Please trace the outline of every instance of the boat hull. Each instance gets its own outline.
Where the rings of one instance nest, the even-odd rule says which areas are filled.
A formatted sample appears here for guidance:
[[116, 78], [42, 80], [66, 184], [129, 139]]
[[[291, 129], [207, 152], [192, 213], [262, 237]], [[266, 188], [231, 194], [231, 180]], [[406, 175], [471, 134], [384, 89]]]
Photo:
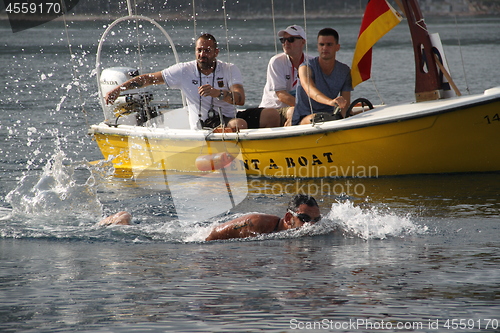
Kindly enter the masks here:
[[186, 133], [191, 131], [156, 129], [134, 131], [128, 128], [108, 128], [104, 125], [93, 126], [91, 131], [105, 158], [111, 158], [118, 173], [126, 173], [135, 170], [170, 170], [198, 172], [195, 163], [196, 157], [227, 151], [234, 155], [242, 154], [231, 167], [244, 169], [247, 175], [278, 178], [289, 177], [311, 178], [324, 177], [374, 177], [398, 175], [500, 171], [500, 153], [498, 149], [500, 141], [500, 88], [495, 88], [482, 95], [445, 101], [406, 104], [390, 107], [383, 107], [343, 120], [313, 125], [296, 126], [285, 128], [250, 130], [239, 133], [201, 135], [194, 138]]

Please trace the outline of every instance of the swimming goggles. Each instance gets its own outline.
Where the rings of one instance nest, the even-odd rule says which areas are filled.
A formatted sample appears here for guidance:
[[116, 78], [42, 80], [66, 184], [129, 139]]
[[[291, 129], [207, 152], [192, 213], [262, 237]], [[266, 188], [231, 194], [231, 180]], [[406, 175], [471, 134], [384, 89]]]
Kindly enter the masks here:
[[314, 223], [319, 222], [322, 218], [321, 214], [317, 217], [313, 219], [308, 215], [303, 213], [298, 213], [288, 209], [289, 214], [290, 213], [304, 223], [310, 222]]

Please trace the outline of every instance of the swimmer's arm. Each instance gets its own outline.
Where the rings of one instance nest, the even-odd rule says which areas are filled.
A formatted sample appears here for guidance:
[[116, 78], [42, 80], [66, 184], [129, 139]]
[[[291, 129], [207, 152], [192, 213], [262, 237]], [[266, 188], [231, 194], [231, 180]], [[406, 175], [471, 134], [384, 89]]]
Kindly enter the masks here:
[[275, 216], [262, 214], [253, 214], [249, 215], [246, 215], [215, 227], [206, 239], [207, 241], [220, 239], [243, 238], [256, 236], [262, 233], [268, 233], [273, 231], [279, 218]]
[[250, 216], [243, 216], [243, 217], [224, 223], [214, 228], [210, 234], [206, 239], [207, 241], [216, 240], [236, 238], [243, 238], [249, 236], [249, 232], [252, 226], [252, 220]]

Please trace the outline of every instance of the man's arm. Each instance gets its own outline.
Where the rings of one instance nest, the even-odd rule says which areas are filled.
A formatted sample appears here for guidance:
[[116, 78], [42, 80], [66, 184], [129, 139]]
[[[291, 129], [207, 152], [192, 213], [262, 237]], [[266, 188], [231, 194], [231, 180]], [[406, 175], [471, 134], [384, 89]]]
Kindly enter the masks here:
[[276, 91], [276, 94], [279, 100], [284, 103], [290, 106], [295, 106], [295, 97], [291, 95], [288, 91], [284, 90], [279, 90], [281, 91]]
[[349, 91], [342, 91], [341, 94], [345, 101], [345, 103], [344, 107], [340, 108], [342, 109], [342, 115], [345, 119], [346, 115], [346, 112], [351, 103], [351, 92]]
[[275, 92], [279, 101], [288, 105], [289, 106], [295, 106], [295, 97], [290, 94], [286, 89], [287, 81], [284, 74], [289, 65], [288, 63], [283, 63], [281, 60], [283, 55], [278, 55], [271, 58], [268, 65], [267, 69], [266, 78], [266, 87], [270, 90]]
[[204, 85], [199, 88], [199, 94], [202, 96], [210, 96], [221, 100], [227, 103], [235, 105], [244, 105], [245, 101], [245, 94], [242, 82], [243, 82], [242, 78], [241, 73], [237, 66], [228, 63], [229, 72], [227, 74], [229, 78], [229, 82], [226, 84], [229, 86], [229, 90], [215, 88], [208, 84]]
[[144, 87], [155, 84], [165, 84], [161, 71], [155, 73], [145, 74], [135, 77], [127, 81], [110, 91], [106, 94], [105, 99], [106, 104], [112, 104], [119, 96], [122, 91]]
[[245, 94], [244, 90], [243, 85], [239, 84], [233, 84], [230, 89], [230, 93], [226, 93], [224, 96], [224, 101], [226, 101], [232, 104], [239, 105], [244, 105], [245, 103]]
[[338, 106], [343, 109], [349, 106], [349, 104], [346, 105], [346, 100], [342, 95], [336, 98], [332, 99], [327, 96], [316, 87], [315, 83], [313, 78], [312, 71], [309, 66], [301, 66], [299, 69], [299, 76], [301, 84], [304, 90], [309, 97], [319, 103], [332, 106]]
[[230, 87], [230, 90], [218, 89], [213, 87], [209, 84], [199, 86], [198, 91], [201, 96], [209, 96], [214, 98], [218, 98], [230, 104], [240, 105], [244, 105], [245, 101], [245, 94], [243, 86], [240, 84], [235, 84]]
[[249, 214], [251, 215], [246, 215], [222, 224], [214, 228], [210, 234], [206, 239], [208, 241], [222, 239], [240, 238], [253, 237], [265, 233], [269, 233], [275, 230], [280, 220], [278, 216], [263, 214]]

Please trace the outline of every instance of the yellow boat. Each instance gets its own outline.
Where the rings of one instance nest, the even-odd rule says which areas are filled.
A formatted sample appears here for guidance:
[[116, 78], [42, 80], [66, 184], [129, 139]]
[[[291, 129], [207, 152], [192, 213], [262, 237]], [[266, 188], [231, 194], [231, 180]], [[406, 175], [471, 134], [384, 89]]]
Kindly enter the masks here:
[[[200, 157], [209, 160], [218, 154], [228, 153], [231, 158], [230, 168], [244, 170], [247, 175], [265, 177], [296, 177], [305, 178], [328, 177], [374, 177], [395, 175], [479, 172], [500, 171], [500, 86], [489, 89], [482, 94], [443, 98], [442, 86], [443, 82], [437, 79], [440, 65], [435, 63], [431, 50], [430, 42], [416, 1], [404, 0], [403, 4], [415, 47], [416, 64], [420, 63], [423, 57], [430, 60], [428, 73], [422, 73], [417, 65], [416, 96], [417, 102], [387, 106], [377, 106], [346, 119], [314, 123], [310, 125], [242, 130], [236, 133], [217, 133], [212, 130], [190, 130], [187, 121], [187, 107], [167, 111], [158, 106], [154, 109], [154, 115], [138, 117], [139, 111], [115, 118], [116, 110], [107, 112], [108, 119], [102, 123], [91, 126], [90, 130], [104, 157], [112, 161], [117, 173], [129, 173], [135, 170], [198, 172], [203, 171], [199, 164]], [[177, 124], [175, 129], [165, 124]]]

